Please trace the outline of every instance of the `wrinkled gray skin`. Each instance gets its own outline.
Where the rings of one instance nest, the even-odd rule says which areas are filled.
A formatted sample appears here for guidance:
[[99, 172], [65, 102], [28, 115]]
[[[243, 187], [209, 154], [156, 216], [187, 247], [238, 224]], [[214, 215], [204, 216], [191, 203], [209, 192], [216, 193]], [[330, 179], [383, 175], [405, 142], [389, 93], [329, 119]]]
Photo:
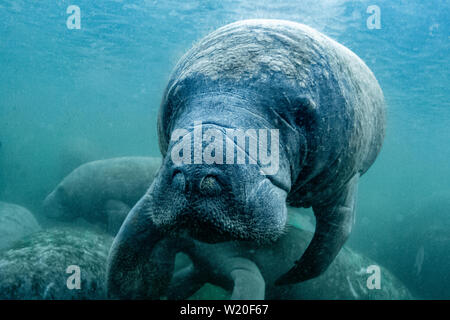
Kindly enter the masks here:
[[[15, 244], [13, 248], [0, 254], [0, 299], [19, 299], [23, 300], [48, 299], [66, 300], [79, 299], [106, 299], [105, 276], [105, 263], [112, 240], [111, 235], [101, 234], [84, 229], [64, 228], [66, 229], [50, 229], [33, 234]], [[67, 280], [73, 273], [66, 273], [69, 265], [75, 265], [80, 267], [81, 289], [70, 290], [67, 286]]]
[[89, 162], [79, 167], [69, 174], [44, 200], [43, 211], [48, 217], [66, 221], [73, 221], [78, 218], [83, 218], [87, 221], [95, 224], [105, 226], [108, 232], [115, 235], [129, 211], [145, 193], [153, 180], [155, 175], [161, 164], [161, 158], [143, 157], [123, 157]]
[[380, 289], [370, 290], [367, 286], [367, 281], [373, 272], [367, 272], [367, 267], [378, 264], [358, 254], [346, 247], [343, 248], [327, 270], [320, 276], [308, 281], [286, 286], [275, 286], [276, 279], [286, 272], [301, 252], [305, 250], [312, 236], [310, 232], [291, 227], [278, 241], [269, 246], [257, 246], [253, 244], [238, 241], [209, 244], [189, 239], [184, 239], [185, 243], [183, 250], [189, 257], [193, 263], [176, 272], [167, 291], [167, 299], [186, 299], [191, 296], [206, 283], [213, 284], [231, 292], [231, 299], [257, 300], [268, 299], [363, 299], [411, 299], [412, 296], [407, 288], [386, 269], [380, 267], [381, 284]]
[[18, 205], [2, 202], [0, 202], [0, 250], [8, 248], [14, 243], [20, 239], [40, 230], [41, 228], [32, 213], [25, 208]]
[[[114, 241], [108, 261], [108, 291], [110, 296], [120, 298], [139, 298], [155, 295], [145, 285], [147, 272], [145, 266], [156, 244], [174, 231], [185, 230], [194, 238], [211, 243], [235, 239], [266, 243], [277, 240], [285, 231], [287, 215], [286, 204], [299, 207], [313, 207], [316, 219], [316, 231], [308, 248], [291, 269], [277, 280], [278, 285], [294, 283], [314, 278], [324, 272], [339, 252], [351, 231], [354, 219], [356, 191], [359, 177], [367, 171], [380, 151], [385, 132], [384, 98], [376, 79], [364, 62], [348, 49], [322, 34], [302, 24], [278, 20], [245, 20], [222, 27], [201, 40], [180, 61], [172, 74], [161, 105], [158, 122], [160, 149], [164, 157], [162, 167], [148, 191], [131, 211]], [[210, 164], [191, 164], [175, 165], [172, 161], [171, 152], [180, 140], [170, 140], [174, 129], [194, 130], [194, 121], [202, 121], [203, 130], [216, 129], [223, 132], [227, 128], [246, 129], [279, 129], [279, 171], [273, 175], [263, 175], [264, 168], [257, 164], [230, 165]]]

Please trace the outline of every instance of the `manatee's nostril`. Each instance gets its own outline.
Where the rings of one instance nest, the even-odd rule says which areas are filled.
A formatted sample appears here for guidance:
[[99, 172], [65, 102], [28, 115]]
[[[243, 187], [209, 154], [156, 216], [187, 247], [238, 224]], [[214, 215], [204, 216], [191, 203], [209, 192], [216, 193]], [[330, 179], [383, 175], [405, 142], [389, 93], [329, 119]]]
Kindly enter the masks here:
[[185, 192], [186, 190], [186, 183], [184, 175], [181, 171], [176, 171], [173, 176], [172, 183], [173, 188], [182, 192]]
[[222, 190], [220, 184], [214, 176], [208, 175], [202, 179], [202, 180], [200, 184], [200, 192], [205, 195], [215, 196], [220, 194]]

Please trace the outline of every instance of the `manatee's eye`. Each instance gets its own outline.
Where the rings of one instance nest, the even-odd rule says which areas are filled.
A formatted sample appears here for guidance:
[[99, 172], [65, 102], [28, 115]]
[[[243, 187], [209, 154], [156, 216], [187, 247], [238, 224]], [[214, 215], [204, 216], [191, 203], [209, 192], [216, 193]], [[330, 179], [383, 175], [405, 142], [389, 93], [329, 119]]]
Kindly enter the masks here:
[[172, 183], [172, 187], [176, 190], [180, 190], [178, 191], [185, 192], [186, 190], [186, 183], [184, 175], [181, 171], [177, 170], [175, 170], [173, 174]]
[[220, 194], [222, 190], [222, 188], [216, 177], [215, 177], [211, 175], [207, 175], [201, 180], [200, 187], [200, 192], [205, 195], [214, 196], [216, 196]]

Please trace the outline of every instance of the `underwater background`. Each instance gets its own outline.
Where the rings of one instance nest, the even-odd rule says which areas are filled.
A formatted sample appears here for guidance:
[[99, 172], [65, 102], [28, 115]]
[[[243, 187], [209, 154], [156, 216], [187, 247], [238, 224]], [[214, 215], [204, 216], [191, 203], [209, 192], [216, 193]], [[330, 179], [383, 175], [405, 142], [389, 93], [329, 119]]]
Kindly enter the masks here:
[[[450, 2], [445, 0], [389, 0], [352, 1], [336, 0], [319, 1], [307, 0], [260, 1], [216, 0], [163, 1], [21, 0], [1, 0], [0, 5], [0, 201], [18, 204], [31, 210], [40, 222], [46, 223], [42, 213], [42, 201], [69, 172], [84, 162], [122, 156], [159, 156], [156, 122], [159, 105], [170, 74], [178, 59], [199, 39], [221, 26], [241, 19], [260, 18], [284, 19], [307, 24], [349, 48], [365, 61], [378, 80], [385, 96], [387, 107], [387, 132], [383, 148], [375, 163], [360, 181], [356, 224], [347, 245], [389, 269], [418, 298], [450, 299], [450, 60]], [[81, 17], [81, 29], [68, 29], [66, 22], [69, 15], [66, 11], [69, 5], [79, 5]], [[369, 28], [367, 20], [373, 14], [366, 9], [374, 5], [380, 8], [380, 28]]]

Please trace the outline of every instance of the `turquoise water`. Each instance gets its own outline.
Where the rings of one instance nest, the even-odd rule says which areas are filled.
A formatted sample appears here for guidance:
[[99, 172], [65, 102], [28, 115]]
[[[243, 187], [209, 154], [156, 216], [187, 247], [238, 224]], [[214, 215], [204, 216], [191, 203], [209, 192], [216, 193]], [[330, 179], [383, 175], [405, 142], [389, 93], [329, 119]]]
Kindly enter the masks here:
[[[420, 297], [450, 298], [450, 245], [450, 76], [450, 2], [443, 0], [371, 1], [289, 1], [212, 1], [139, 1], [45, 0], [39, 1], [1, 0], [0, 8], [0, 200], [25, 206], [39, 217], [42, 200], [69, 171], [84, 161], [128, 155], [159, 155], [156, 128], [156, 118], [163, 91], [171, 71], [179, 58], [199, 39], [219, 27], [237, 20], [253, 18], [279, 18], [304, 23], [326, 34], [349, 48], [363, 59], [376, 76], [385, 94], [388, 119], [387, 133], [382, 152], [375, 163], [360, 182], [357, 221], [348, 245], [387, 267]], [[68, 5], [78, 5], [81, 11], [81, 29], [67, 29]], [[414, 270], [416, 253], [422, 245], [425, 251], [420, 270], [420, 283], [404, 274]], [[369, 29], [367, 7], [377, 5], [380, 9], [380, 29]], [[426, 229], [435, 225], [444, 229], [444, 236], [433, 240], [434, 231]], [[427, 234], [426, 243], [415, 243], [418, 234]], [[396, 260], [409, 249], [413, 256]]]

